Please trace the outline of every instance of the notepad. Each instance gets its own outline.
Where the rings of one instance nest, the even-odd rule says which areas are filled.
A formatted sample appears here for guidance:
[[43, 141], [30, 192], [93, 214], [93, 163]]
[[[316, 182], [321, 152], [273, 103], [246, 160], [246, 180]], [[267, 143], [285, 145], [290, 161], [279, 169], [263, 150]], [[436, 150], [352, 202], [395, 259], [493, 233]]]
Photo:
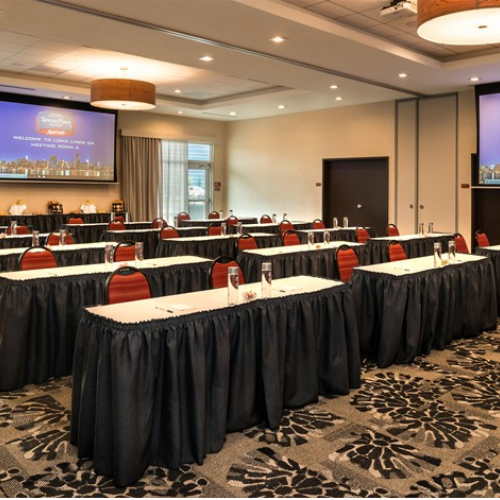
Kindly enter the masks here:
[[188, 310], [195, 309], [195, 307], [187, 304], [181, 303], [177, 304], [170, 304], [167, 306], [171, 309], [180, 311], [184, 311]]

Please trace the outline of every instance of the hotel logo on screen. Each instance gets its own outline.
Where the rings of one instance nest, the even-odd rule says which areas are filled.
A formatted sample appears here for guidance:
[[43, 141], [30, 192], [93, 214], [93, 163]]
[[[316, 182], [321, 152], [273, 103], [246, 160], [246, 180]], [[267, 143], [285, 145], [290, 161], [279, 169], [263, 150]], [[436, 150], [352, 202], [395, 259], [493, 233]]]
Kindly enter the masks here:
[[37, 132], [45, 135], [61, 137], [65, 137], [74, 135], [74, 124], [73, 117], [69, 114], [61, 113], [59, 112], [45, 111], [38, 113], [36, 120], [36, 128]]

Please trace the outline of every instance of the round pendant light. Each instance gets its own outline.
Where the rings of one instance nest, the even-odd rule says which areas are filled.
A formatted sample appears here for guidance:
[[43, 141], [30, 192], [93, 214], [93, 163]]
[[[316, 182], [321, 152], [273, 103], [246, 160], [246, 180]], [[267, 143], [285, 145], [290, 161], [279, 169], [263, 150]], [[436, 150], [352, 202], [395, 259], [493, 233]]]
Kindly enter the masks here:
[[103, 108], [123, 110], [146, 110], [155, 108], [155, 85], [147, 82], [127, 79], [102, 79], [91, 82], [91, 105]]
[[432, 42], [453, 45], [485, 45], [495, 43], [500, 43], [500, 0], [418, 0], [418, 16], [417, 20], [419, 36]]

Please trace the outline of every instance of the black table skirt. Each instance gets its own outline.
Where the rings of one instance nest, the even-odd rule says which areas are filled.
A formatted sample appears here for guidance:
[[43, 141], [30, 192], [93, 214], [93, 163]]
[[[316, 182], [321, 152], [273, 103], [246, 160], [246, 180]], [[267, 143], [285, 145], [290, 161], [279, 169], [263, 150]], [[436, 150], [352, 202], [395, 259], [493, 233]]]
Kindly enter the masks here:
[[[341, 241], [356, 242], [356, 233], [355, 228], [340, 228], [335, 230], [330, 228], [327, 229], [313, 232], [316, 244], [324, 241], [324, 231], [328, 231], [330, 233], [330, 237], [331, 241]], [[310, 229], [308, 230], [298, 230], [297, 233], [301, 242], [305, 244], [309, 241], [307, 236]], [[372, 238], [377, 236], [376, 229], [370, 226], [367, 230], [369, 234]]]
[[[65, 229], [76, 238], [76, 242], [81, 243], [89, 243], [102, 241], [101, 240], [102, 235], [107, 229], [109, 222], [105, 222], [98, 225], [81, 225], [63, 224], [61, 227]], [[152, 228], [152, 222], [133, 222], [125, 224], [127, 229], [143, 229]]]
[[[444, 253], [448, 251], [448, 241], [453, 239], [453, 235], [449, 235], [445, 236], [442, 236], [419, 238], [408, 240], [400, 241], [405, 251], [408, 259], [433, 255], [435, 242], [440, 242]], [[375, 264], [389, 261], [387, 247], [390, 240], [377, 240], [369, 239], [367, 242], [371, 257], [371, 263]]]
[[[213, 219], [211, 220], [207, 219], [202, 220], [178, 220], [178, 227], [204, 226], [208, 228], [212, 223], [213, 225], [220, 226], [222, 223], [227, 221], [227, 219]], [[243, 224], [257, 224], [257, 218], [251, 217], [244, 217], [239, 219], [237, 220]]]
[[[264, 256], [255, 254], [245, 251], [239, 253], [237, 259], [242, 269], [247, 282], [260, 281], [261, 277], [261, 267], [263, 262], [271, 262], [273, 279], [284, 278], [292, 276], [305, 275], [321, 277], [332, 279], [338, 279], [335, 258], [335, 251], [333, 247], [326, 249], [320, 249], [304, 252], [289, 253], [270, 256]], [[361, 265], [367, 264], [369, 256], [366, 245], [352, 246], [356, 254]]]
[[355, 269], [352, 281], [353, 292], [356, 304], [361, 354], [375, 360], [380, 367], [386, 367], [394, 363], [410, 363], [417, 355], [429, 353], [431, 349], [442, 349], [454, 339], [473, 337], [496, 326], [497, 309], [495, 277], [491, 261], [486, 259], [479, 261], [447, 266], [436, 271], [432, 270], [401, 277]]
[[[237, 238], [222, 238], [212, 237], [211, 239], [195, 241], [187, 241], [180, 238], [167, 239], [159, 241], [156, 251], [156, 257], [167, 257], [187, 255], [192, 255], [210, 259], [214, 259], [222, 255], [236, 257], [238, 252], [236, 246]], [[281, 237], [278, 235], [255, 236], [256, 242], [259, 248], [267, 248], [281, 245]]]
[[496, 289], [497, 295], [497, 309], [500, 314], [500, 251], [496, 250], [490, 250], [483, 248], [477, 247], [475, 250], [475, 254], [478, 255], [488, 257], [491, 259], [493, 265], [495, 276]]
[[126, 240], [130, 240], [136, 242], [144, 242], [144, 256], [146, 259], [155, 258], [157, 246], [160, 240], [159, 238], [160, 230], [158, 229], [149, 229], [151, 230], [137, 232], [131, 231], [111, 231], [107, 230], [102, 233], [101, 241], [109, 241], [118, 242]]
[[[105, 282], [109, 272], [85, 275], [16, 281], [10, 280], [0, 277], [0, 391], [10, 391], [29, 383], [41, 383], [52, 377], [70, 374], [72, 369], [75, 337], [83, 308], [105, 303]], [[208, 276], [211, 262], [199, 264], [141, 269], [149, 279], [153, 296], [159, 296], [201, 290], [209, 288]]]
[[202, 464], [205, 455], [222, 449], [226, 432], [237, 431], [265, 421], [270, 428], [278, 428], [284, 408], [302, 406], [316, 401], [319, 394], [345, 394], [360, 385], [359, 349], [351, 290], [346, 285], [319, 292], [253, 302], [235, 307], [182, 317], [130, 325], [119, 324], [85, 312], [80, 323], [75, 354], [71, 424], [71, 442], [77, 445], [79, 457], [93, 457], [96, 474], [112, 476], [117, 486], [124, 487], [138, 481], [149, 464], [175, 469], [188, 462]]
[[[69, 213], [61, 214], [46, 214], [13, 216], [9, 215], [0, 216], [0, 226], [10, 226], [12, 220], [15, 220], [19, 224], [30, 226], [34, 229], [43, 233], [57, 231], [72, 217], [79, 217], [83, 219], [85, 223], [111, 222], [111, 212], [106, 213], [86, 214], [73, 214]], [[116, 212], [115, 215], [127, 216], [131, 216], [126, 212]]]
[[[26, 248], [32, 246], [32, 235], [30, 234], [28, 235], [21, 235], [11, 236], [4, 238], [0, 238], [0, 248], [17, 248], [21, 247]], [[44, 245], [46, 241], [47, 237], [46, 235], [42, 236], [42, 234], [39, 239], [40, 244]]]

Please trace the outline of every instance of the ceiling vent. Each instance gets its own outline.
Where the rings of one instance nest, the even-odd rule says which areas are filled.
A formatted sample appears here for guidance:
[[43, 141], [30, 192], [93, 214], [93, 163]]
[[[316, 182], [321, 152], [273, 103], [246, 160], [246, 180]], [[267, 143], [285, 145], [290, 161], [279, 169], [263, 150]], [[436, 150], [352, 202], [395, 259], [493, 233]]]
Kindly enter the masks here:
[[417, 5], [416, 1], [412, 0], [406, 0], [404, 1], [393, 1], [388, 5], [383, 7], [381, 11], [381, 16], [388, 20], [398, 20], [416, 16], [417, 14]]

